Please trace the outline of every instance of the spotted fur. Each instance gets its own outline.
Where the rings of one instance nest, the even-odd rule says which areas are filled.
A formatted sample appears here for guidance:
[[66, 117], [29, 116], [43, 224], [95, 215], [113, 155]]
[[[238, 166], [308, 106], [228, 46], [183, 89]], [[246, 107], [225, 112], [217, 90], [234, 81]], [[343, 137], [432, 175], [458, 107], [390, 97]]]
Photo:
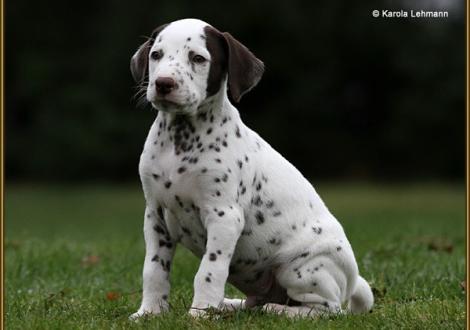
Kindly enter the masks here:
[[[228, 33], [222, 33], [201, 20], [185, 19], [157, 28], [151, 38], [141, 46], [131, 60], [131, 69], [134, 77], [146, 90], [146, 98], [159, 113], [149, 132], [140, 161], [139, 170], [146, 201], [144, 228], [146, 251], [143, 274], [143, 297], [141, 307], [132, 317], [138, 317], [147, 313], [158, 314], [169, 309], [169, 274], [176, 244], [180, 243], [202, 260], [194, 281], [194, 297], [190, 311], [191, 315], [201, 315], [207, 307], [243, 308], [264, 305], [276, 311], [285, 310], [303, 315], [317, 315], [321, 312], [339, 312], [343, 303], [349, 302], [352, 312], [366, 311], [372, 307], [373, 299], [370, 287], [360, 276], [353, 252], [340, 224], [328, 210], [314, 189], [301, 173], [252, 130], [245, 126], [232, 102], [236, 102], [257, 84], [263, 72], [263, 64], [244, 46]], [[247, 295], [247, 300], [224, 299], [224, 287], [227, 280]]]

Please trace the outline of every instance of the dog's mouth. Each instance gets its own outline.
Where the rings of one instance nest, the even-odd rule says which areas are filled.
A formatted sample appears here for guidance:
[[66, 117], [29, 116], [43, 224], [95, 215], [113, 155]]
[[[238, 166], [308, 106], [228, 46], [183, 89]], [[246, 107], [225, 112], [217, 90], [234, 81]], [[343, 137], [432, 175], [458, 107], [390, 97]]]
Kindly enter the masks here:
[[181, 109], [184, 105], [181, 104], [175, 101], [165, 98], [156, 98], [155, 100], [151, 102], [154, 107], [158, 110], [165, 111], [177, 111]]
[[173, 101], [169, 100], [161, 99], [163, 100], [157, 100], [156, 103], [163, 106], [164, 107], [176, 107], [181, 106], [181, 105]]

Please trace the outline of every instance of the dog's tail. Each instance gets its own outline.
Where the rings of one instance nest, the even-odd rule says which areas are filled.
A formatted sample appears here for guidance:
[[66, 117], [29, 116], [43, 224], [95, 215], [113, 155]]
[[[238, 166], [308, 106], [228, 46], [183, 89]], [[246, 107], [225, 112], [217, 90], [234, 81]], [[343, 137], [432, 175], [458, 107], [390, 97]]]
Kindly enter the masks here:
[[368, 283], [359, 275], [356, 284], [356, 286], [350, 299], [348, 304], [348, 308], [353, 314], [363, 313], [371, 310], [374, 302], [374, 299], [372, 291]]

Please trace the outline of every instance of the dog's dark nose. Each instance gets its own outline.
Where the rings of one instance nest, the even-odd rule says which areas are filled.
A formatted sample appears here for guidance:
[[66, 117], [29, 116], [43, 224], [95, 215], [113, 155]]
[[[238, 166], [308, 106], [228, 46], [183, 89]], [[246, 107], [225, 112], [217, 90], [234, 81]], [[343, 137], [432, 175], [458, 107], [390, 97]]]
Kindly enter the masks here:
[[159, 95], [164, 95], [168, 94], [173, 90], [177, 88], [177, 85], [174, 79], [170, 77], [158, 77], [155, 82], [156, 90]]

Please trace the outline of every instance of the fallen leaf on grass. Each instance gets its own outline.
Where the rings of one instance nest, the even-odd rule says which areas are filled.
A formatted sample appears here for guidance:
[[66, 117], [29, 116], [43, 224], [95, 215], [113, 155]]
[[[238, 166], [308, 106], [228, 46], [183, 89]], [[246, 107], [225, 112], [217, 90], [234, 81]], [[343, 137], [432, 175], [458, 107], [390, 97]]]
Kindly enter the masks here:
[[440, 240], [435, 240], [437, 241], [432, 241], [428, 243], [428, 249], [434, 251], [443, 251], [448, 253], [452, 253], [453, 249], [453, 245], [452, 243]]
[[453, 242], [446, 237], [438, 236], [424, 236], [420, 237], [417, 237], [413, 239], [413, 241], [426, 246], [428, 250], [433, 251], [441, 252], [452, 253], [454, 249], [454, 245]]
[[119, 292], [111, 291], [106, 293], [106, 299], [110, 301], [113, 301], [119, 299], [121, 295], [120, 294]]
[[20, 248], [21, 244], [22, 243], [18, 240], [6, 240], [5, 243], [5, 248], [7, 249], [11, 248], [16, 249]]
[[88, 267], [93, 266], [99, 263], [100, 259], [99, 256], [94, 255], [90, 255], [88, 256], [84, 256], [81, 261], [82, 268], [83, 267]]

